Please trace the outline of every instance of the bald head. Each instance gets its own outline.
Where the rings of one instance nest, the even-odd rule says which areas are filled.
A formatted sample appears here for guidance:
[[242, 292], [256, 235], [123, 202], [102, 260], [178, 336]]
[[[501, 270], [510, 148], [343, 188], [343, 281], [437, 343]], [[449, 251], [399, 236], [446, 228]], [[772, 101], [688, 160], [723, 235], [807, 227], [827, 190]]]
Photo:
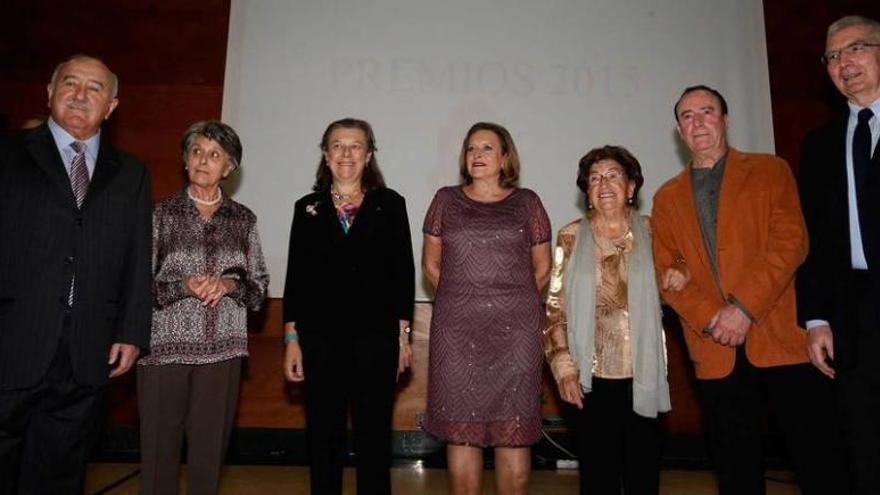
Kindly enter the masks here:
[[47, 88], [52, 119], [76, 139], [85, 140], [96, 134], [104, 120], [110, 116], [118, 104], [116, 94], [118, 89], [117, 78], [102, 61], [96, 58], [83, 55], [75, 55], [57, 66]]
[[52, 74], [49, 84], [50, 86], [54, 84], [58, 76], [65, 64], [76, 61], [91, 61], [100, 64], [109, 73], [111, 82], [110, 84], [112, 97], [116, 98], [118, 95], [118, 78], [116, 74], [110, 70], [104, 62], [98, 58], [83, 54], [75, 54], [57, 65]]

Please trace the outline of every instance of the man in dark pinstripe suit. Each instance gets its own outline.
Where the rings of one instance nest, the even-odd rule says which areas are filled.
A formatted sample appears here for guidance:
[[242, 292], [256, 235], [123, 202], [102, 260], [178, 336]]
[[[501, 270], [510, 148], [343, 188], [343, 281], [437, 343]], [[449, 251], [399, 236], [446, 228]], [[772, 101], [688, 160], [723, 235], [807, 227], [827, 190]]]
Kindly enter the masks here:
[[109, 378], [125, 373], [150, 343], [150, 250], [151, 223], [149, 174], [141, 161], [112, 147], [100, 134], [100, 126], [118, 105], [116, 76], [99, 60], [78, 54], [58, 66], [48, 87], [50, 119], [40, 127], [0, 144], [0, 494], [19, 493], [80, 494], [101, 390]]

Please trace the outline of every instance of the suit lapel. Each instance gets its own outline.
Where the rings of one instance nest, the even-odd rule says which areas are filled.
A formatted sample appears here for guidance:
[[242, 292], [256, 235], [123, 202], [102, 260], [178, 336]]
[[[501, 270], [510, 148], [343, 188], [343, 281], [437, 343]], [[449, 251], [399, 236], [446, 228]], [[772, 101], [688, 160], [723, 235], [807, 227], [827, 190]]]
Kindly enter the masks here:
[[718, 202], [716, 226], [716, 244], [720, 246], [724, 245], [724, 235], [726, 231], [725, 227], [735, 221], [739, 211], [737, 206], [739, 194], [746, 182], [749, 174], [749, 168], [745, 161], [744, 155], [730, 147], [725, 165]]
[[880, 176], [880, 170], [877, 169], [880, 168], [880, 140], [879, 138], [872, 153], [872, 157], [871, 164], [869, 170], [869, 175]]
[[[878, 238], [878, 231], [874, 226], [880, 212], [880, 139], [874, 149], [865, 182], [862, 187], [862, 192], [858, 198], [858, 208], [861, 225], [861, 236], [865, 256], [869, 263], [869, 268], [875, 268], [870, 265], [870, 261], [879, 258], [877, 253], [880, 248], [880, 238]], [[849, 235], [846, 240], [849, 241]]]
[[102, 138], [100, 147], [95, 166], [83, 204], [83, 208], [86, 208], [107, 186], [119, 170], [119, 159], [117, 151]]
[[374, 192], [367, 192], [358, 211], [354, 221], [348, 233], [349, 238], [356, 239], [360, 242], [362, 238], [368, 237], [371, 231], [370, 224], [378, 209]]
[[[47, 125], [45, 124], [27, 136], [27, 148], [37, 164], [47, 175], [57, 187], [62, 195], [69, 204], [75, 207], [76, 202], [73, 193], [69, 177], [62, 159], [58, 152], [58, 148]], [[95, 166], [83, 204], [84, 208], [106, 188], [119, 169], [119, 159], [118, 154], [112, 146], [106, 144], [106, 140], [102, 139]]]
[[329, 234], [333, 244], [342, 244], [345, 240], [345, 235], [339, 222], [336, 210], [329, 192], [328, 191], [321, 194], [319, 202], [320, 204], [315, 207], [321, 224], [321, 228], [326, 230]]
[[847, 155], [846, 151], [847, 137], [847, 121], [844, 117], [835, 124], [832, 141], [827, 143], [828, 149], [827, 162], [832, 165], [829, 171], [828, 184], [831, 196], [831, 211], [829, 215], [835, 217], [839, 232], [845, 232], [843, 239], [846, 244], [848, 254], [851, 248], [849, 232], [849, 186], [847, 174]]
[[69, 177], [48, 126], [44, 124], [25, 138], [27, 142], [27, 148], [35, 162], [51, 180], [68, 203], [75, 206], [75, 201]]
[[[730, 231], [727, 227], [738, 221], [737, 217], [742, 213], [739, 202], [740, 192], [746, 184], [751, 169], [746, 162], [744, 155], [733, 148], [729, 148], [727, 157], [718, 200], [716, 227], [716, 258], [718, 265], [718, 275], [720, 280], [725, 280], [725, 275], [722, 271], [723, 266], [721, 253], [727, 244], [727, 235]], [[723, 287], [719, 288], [723, 291]]]
[[702, 233], [698, 218], [691, 179], [690, 166], [688, 163], [688, 168], [681, 176], [682, 180], [681, 182], [682, 190], [678, 197], [676, 204], [678, 212], [678, 216], [684, 228], [687, 233], [684, 237], [692, 244], [692, 248], [699, 254], [699, 261], [706, 269], [710, 273], [712, 273], [712, 265], [703, 241]]

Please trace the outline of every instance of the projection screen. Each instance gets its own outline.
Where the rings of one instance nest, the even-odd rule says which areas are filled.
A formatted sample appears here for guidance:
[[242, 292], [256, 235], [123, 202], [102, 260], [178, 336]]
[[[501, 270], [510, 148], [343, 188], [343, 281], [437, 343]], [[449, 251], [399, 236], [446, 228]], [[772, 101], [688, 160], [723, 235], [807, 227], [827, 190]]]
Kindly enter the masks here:
[[[730, 104], [730, 144], [743, 150], [774, 152], [762, 4], [760, 0], [444, 0], [324, 0], [320, 1], [232, 0], [222, 118], [240, 132], [245, 147], [241, 173], [229, 187], [234, 197], [254, 210], [271, 275], [270, 296], [282, 296], [293, 202], [310, 191], [319, 158], [318, 142], [326, 125], [335, 119], [351, 116], [369, 120], [377, 134], [379, 163], [389, 185], [407, 199], [417, 266], [421, 255], [423, 217], [434, 193], [441, 186], [459, 183], [457, 161], [463, 135], [474, 121], [494, 121], [510, 129], [523, 162], [521, 186], [535, 190], [542, 199], [555, 229], [582, 214], [583, 199], [574, 183], [578, 159], [593, 147], [608, 144], [624, 145], [642, 162], [646, 182], [641, 194], [643, 214], [649, 214], [654, 191], [666, 180], [681, 171], [686, 157], [675, 132], [672, 106], [684, 87], [703, 83], [721, 90]], [[431, 298], [419, 270], [417, 300]]]

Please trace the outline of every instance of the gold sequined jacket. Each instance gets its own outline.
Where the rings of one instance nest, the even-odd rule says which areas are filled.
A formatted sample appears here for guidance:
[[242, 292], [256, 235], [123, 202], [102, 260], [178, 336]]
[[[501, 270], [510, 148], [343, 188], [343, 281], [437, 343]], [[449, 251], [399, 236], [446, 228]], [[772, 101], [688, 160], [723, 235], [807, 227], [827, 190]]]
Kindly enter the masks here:
[[567, 333], [565, 306], [565, 293], [563, 279], [575, 241], [580, 220], [568, 224], [559, 231], [553, 254], [553, 261], [546, 305], [546, 323], [543, 335], [543, 349], [553, 375], [559, 385], [566, 380], [576, 380], [578, 376], [578, 369], [569, 351]]

